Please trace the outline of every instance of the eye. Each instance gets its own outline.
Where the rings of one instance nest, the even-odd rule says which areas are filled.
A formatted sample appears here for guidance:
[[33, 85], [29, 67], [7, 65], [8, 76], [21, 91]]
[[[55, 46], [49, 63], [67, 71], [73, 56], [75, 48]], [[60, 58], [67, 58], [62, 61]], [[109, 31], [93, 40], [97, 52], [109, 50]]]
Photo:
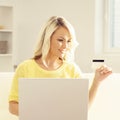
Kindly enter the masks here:
[[70, 40], [67, 41], [68, 43], [72, 41]]
[[71, 43], [71, 40], [69, 40], [66, 42]]
[[63, 39], [58, 39], [58, 41], [63, 42]]

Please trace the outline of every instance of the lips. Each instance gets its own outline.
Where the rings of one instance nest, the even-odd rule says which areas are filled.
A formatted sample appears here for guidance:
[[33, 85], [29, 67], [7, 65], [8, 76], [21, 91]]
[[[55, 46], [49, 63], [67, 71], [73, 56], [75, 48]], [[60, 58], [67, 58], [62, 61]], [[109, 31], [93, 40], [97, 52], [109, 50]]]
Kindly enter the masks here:
[[66, 50], [60, 50], [61, 53], [64, 54], [66, 53]]

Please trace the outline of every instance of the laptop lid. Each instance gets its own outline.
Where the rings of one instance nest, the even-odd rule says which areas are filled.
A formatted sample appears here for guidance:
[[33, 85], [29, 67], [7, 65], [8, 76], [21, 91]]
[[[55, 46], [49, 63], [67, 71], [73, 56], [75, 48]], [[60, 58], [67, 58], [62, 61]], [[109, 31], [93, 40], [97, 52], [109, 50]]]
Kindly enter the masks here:
[[86, 79], [49, 79], [45, 78], [41, 79], [31, 79], [25, 78], [19, 80], [19, 120], [87, 120], [88, 104], [88, 80]]

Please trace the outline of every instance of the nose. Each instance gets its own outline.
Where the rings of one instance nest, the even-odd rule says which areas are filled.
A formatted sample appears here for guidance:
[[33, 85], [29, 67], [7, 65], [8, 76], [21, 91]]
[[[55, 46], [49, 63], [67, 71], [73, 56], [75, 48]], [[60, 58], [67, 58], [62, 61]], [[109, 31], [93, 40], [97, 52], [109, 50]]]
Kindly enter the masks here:
[[62, 45], [62, 48], [64, 49], [68, 48], [66, 47], [68, 46], [66, 41], [64, 41]]

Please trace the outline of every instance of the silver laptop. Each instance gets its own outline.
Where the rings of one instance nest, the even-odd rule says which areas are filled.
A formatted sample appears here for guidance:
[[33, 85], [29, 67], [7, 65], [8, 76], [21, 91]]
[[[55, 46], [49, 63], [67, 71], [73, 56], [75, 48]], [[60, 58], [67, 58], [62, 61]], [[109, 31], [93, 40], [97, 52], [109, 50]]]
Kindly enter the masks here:
[[88, 84], [89, 84], [87, 79], [45, 79], [47, 78], [39, 79], [33, 79], [25, 78], [19, 80], [19, 120], [87, 120], [88, 114], [87, 115], [88, 109]]

